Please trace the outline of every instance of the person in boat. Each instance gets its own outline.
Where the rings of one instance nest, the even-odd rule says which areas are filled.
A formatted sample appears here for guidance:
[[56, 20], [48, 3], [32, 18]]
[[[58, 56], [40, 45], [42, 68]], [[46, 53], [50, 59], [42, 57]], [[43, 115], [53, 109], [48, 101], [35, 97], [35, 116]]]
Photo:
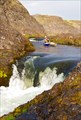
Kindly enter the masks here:
[[44, 41], [44, 43], [46, 43], [50, 44], [50, 41], [47, 36], [45, 36]]
[[50, 42], [50, 41], [47, 36], [45, 36], [44, 41], [44, 46], [50, 46], [48, 45], [53, 46], [55, 46], [53, 47], [57, 46], [57, 44], [53, 42]]

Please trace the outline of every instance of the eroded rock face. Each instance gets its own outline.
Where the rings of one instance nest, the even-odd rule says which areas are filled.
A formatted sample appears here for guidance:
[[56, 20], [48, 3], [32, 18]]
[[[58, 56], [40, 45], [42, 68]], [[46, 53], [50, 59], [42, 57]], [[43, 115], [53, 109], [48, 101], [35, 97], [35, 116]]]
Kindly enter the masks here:
[[15, 59], [20, 57], [24, 55], [28, 52], [33, 51], [34, 49], [33, 45], [26, 39], [16, 30], [12, 27], [7, 16], [6, 11], [5, 13], [5, 8], [4, 4], [6, 3], [6, 0], [0, 0], [0, 86], [4, 85], [4, 86], [8, 85], [9, 81], [8, 81], [12, 71], [11, 70], [11, 64], [15, 62], [14, 61]]
[[62, 19], [61, 17], [55, 16], [40, 15], [34, 15], [33, 17], [42, 25], [43, 25], [44, 28], [47, 35], [49, 36], [53, 36], [61, 34], [71, 34], [76, 35], [81, 33], [80, 30], [81, 32], [81, 21], [69, 21], [71, 20], [67, 21]]
[[42, 25], [41, 25], [31, 16], [30, 15], [26, 8], [17, 0], [1, 0], [4, 8], [5, 13], [7, 17], [7, 19], [11, 26], [22, 34], [41, 35], [45, 33], [43, 28]]

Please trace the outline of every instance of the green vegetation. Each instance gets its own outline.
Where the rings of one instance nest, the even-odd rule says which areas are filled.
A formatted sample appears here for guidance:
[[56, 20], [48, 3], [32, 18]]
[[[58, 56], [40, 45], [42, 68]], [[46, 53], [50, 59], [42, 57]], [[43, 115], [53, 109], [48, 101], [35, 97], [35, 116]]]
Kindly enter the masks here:
[[37, 36], [33, 34], [32, 34], [25, 34], [24, 37], [27, 38], [33, 38]]
[[74, 36], [66, 34], [67, 35], [62, 34], [57, 36], [52, 37], [48, 37], [51, 39], [49, 40], [58, 44], [66, 45], [70, 45], [81, 46], [81, 36]]
[[4, 71], [0, 70], [0, 78], [4, 77], [5, 78], [8, 76], [6, 75], [8, 74], [4, 73]]
[[16, 119], [12, 116], [14, 115], [10, 115], [5, 119], [8, 120], [14, 120]]
[[[49, 38], [51, 42], [54, 42], [58, 44], [66, 45], [70, 45], [81, 46], [81, 35], [74, 36], [70, 34], [59, 34], [61, 35], [52, 36], [50, 37], [49, 35]], [[38, 36], [40, 35], [30, 34], [25, 34], [24, 37], [29, 39], [30, 38], [37, 38], [44, 37], [44, 35]]]
[[26, 38], [38, 38], [46, 36], [42, 34], [41, 35], [41, 36], [37, 34], [24, 34], [23, 36]]

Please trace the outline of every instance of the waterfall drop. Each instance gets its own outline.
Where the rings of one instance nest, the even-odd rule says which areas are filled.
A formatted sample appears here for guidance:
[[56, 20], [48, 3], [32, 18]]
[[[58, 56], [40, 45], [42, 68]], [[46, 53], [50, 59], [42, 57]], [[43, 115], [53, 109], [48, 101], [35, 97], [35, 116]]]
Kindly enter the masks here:
[[[17, 107], [22, 104], [26, 103], [36, 97], [37, 95], [42, 93], [43, 91], [51, 89], [55, 83], [62, 82], [64, 79], [64, 74], [62, 73], [58, 75], [57, 74], [57, 69], [55, 68], [52, 69], [48, 67], [42, 72], [40, 70], [39, 75], [39, 79], [40, 85], [36, 87], [33, 86], [35, 76], [36, 72], [34, 64], [34, 59], [31, 59], [27, 60], [24, 64], [24, 69], [22, 71], [21, 76], [19, 73], [16, 65], [13, 65], [13, 74], [10, 79], [9, 86], [10, 87], [0, 87], [0, 92], [1, 96], [0, 101], [0, 106], [1, 110], [0, 112], [0, 116], [4, 116], [2, 115], [7, 114], [10, 112], [11, 112]], [[5, 106], [6, 103], [6, 108]]]

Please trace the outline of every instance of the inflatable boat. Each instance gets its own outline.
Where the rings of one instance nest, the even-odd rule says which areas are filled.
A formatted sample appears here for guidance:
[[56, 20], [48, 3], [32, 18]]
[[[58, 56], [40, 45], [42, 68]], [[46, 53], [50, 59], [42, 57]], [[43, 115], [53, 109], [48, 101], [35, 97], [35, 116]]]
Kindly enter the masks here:
[[44, 43], [44, 46], [50, 46], [50, 43]]
[[52, 46], [56, 47], [58, 45], [56, 43], [52, 42], [48, 43], [44, 43], [44, 46]]
[[50, 42], [50, 46], [52, 46], [56, 47], [58, 45], [56, 43], [52, 42]]

